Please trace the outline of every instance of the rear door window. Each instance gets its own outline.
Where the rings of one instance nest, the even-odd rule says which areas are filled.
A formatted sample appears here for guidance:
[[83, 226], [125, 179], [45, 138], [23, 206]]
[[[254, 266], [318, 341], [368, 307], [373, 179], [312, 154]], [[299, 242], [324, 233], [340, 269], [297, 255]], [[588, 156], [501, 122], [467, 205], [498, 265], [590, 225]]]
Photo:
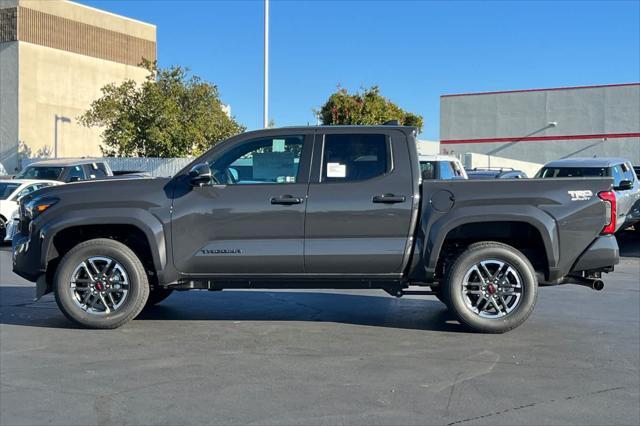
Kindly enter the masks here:
[[85, 167], [85, 172], [89, 179], [98, 179], [106, 177], [108, 175], [95, 163], [91, 163], [93, 164], [86, 164]]
[[389, 141], [384, 134], [325, 134], [322, 168], [322, 182], [352, 182], [370, 179], [386, 174], [391, 168]]
[[78, 165], [70, 167], [69, 173], [67, 179], [68, 181], [77, 180], [85, 180], [86, 176], [83, 168], [81, 165]]

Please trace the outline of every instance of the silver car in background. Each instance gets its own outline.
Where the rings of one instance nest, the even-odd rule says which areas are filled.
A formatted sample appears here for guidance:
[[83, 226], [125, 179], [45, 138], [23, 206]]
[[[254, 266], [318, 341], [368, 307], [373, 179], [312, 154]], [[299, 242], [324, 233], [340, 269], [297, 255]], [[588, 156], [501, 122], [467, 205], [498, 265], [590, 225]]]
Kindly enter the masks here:
[[[538, 173], [536, 178], [565, 178], [588, 177], [613, 177], [614, 181], [613, 186], [617, 203], [617, 230], [625, 229], [635, 224], [640, 225], [640, 183], [632, 165], [630, 161], [622, 158], [570, 158], [552, 161], [544, 165]], [[637, 232], [639, 227], [635, 226]]]

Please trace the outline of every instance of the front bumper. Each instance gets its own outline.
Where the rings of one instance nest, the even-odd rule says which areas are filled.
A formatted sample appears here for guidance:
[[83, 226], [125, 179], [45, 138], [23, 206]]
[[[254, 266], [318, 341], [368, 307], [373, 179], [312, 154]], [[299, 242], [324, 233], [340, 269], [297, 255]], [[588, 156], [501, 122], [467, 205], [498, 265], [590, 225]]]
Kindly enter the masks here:
[[11, 242], [13, 238], [18, 232], [18, 220], [14, 219], [12, 219], [7, 222], [6, 226], [4, 242]]
[[46, 271], [44, 266], [41, 262], [41, 242], [37, 240], [32, 240], [29, 235], [19, 233], [14, 235], [12, 241], [13, 257], [13, 271], [18, 275], [31, 282], [36, 282], [40, 276], [44, 275]]
[[577, 260], [571, 270], [571, 272], [580, 272], [590, 270], [599, 270], [611, 268], [615, 265], [619, 263], [619, 248], [616, 239], [614, 235], [599, 236], [581, 255]]

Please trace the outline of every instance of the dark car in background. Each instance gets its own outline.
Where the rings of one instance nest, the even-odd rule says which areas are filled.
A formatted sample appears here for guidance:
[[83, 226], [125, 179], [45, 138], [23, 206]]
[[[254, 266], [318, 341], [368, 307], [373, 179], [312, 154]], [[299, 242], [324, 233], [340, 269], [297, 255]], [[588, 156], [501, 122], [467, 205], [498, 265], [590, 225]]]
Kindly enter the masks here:
[[26, 167], [13, 178], [16, 179], [30, 179], [53, 180], [65, 182], [74, 182], [88, 180], [93, 180], [113, 176], [113, 172], [109, 166], [105, 161], [97, 159], [50, 159], [32, 163]]
[[[625, 229], [635, 224], [640, 224], [640, 182], [630, 161], [623, 158], [569, 158], [549, 162], [543, 166], [536, 176], [538, 178], [568, 178], [613, 177], [613, 188], [617, 201], [617, 230]], [[638, 230], [638, 226], [634, 227]]]
[[528, 178], [525, 172], [511, 168], [492, 168], [479, 168], [467, 169], [466, 171], [468, 178], [473, 180], [480, 179], [524, 179]]

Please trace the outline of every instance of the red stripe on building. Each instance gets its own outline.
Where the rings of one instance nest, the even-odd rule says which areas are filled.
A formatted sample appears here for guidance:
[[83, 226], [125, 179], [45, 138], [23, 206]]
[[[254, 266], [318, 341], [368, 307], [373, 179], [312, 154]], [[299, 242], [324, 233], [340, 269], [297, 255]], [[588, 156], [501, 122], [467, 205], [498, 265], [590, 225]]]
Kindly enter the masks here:
[[490, 138], [476, 139], [449, 139], [440, 141], [441, 144], [463, 144], [486, 143], [513, 142], [524, 142], [545, 141], [554, 140], [552, 141], [565, 140], [577, 140], [600, 139], [631, 138], [640, 137], [640, 133], [610, 133], [608, 134], [594, 134], [572, 135], [541, 136], [527, 137]]
[[579, 86], [560, 87], [550, 88], [527, 89], [517, 90], [496, 91], [484, 92], [467, 93], [455, 94], [449, 94], [441, 95], [441, 98], [448, 97], [466, 96], [487, 95], [517, 93], [537, 92], [544, 91], [552, 91], [571, 90], [582, 89], [603, 88], [616, 87], [635, 86], [640, 85], [640, 83], [623, 83], [621, 84], [605, 84], [601, 85]]

